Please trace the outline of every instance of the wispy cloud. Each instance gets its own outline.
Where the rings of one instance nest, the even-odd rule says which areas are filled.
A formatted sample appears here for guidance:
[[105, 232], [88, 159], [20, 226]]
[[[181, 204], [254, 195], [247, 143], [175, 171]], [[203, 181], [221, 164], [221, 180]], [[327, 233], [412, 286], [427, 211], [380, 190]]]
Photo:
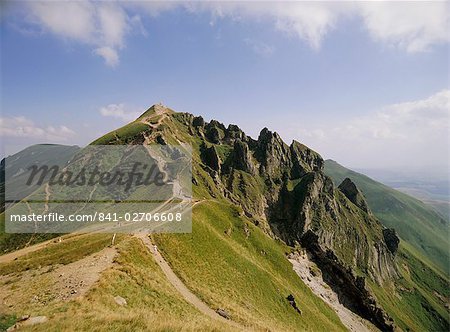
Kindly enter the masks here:
[[[448, 34], [450, 18], [449, 3], [445, 1], [421, 2], [300, 2], [222, 2], [218, 1], [206, 2], [156, 2], [152, 1], [128, 2], [96, 2], [87, 0], [83, 1], [48, 2], [30, 1], [23, 3], [25, 11], [20, 20], [13, 24], [21, 31], [31, 31], [29, 27], [21, 27], [20, 23], [31, 25], [43, 32], [49, 32], [65, 40], [71, 40], [91, 45], [95, 54], [101, 56], [109, 66], [117, 66], [119, 62], [119, 51], [125, 47], [127, 35], [134, 31], [147, 35], [141, 20], [142, 15], [152, 18], [160, 14], [181, 7], [189, 14], [206, 13], [211, 14], [211, 23], [226, 18], [236, 21], [247, 20], [269, 23], [276, 29], [299, 38], [309, 44], [312, 49], [319, 50], [325, 37], [345, 19], [358, 18], [372, 38], [379, 42], [411, 53], [429, 51], [435, 46], [449, 42], [450, 34]], [[260, 45], [255, 48], [256, 53], [270, 53], [272, 49]]]
[[449, 42], [450, 36], [448, 32], [450, 28], [450, 9], [448, 1], [430, 1], [406, 2], [394, 1], [392, 2], [366, 2], [359, 4], [358, 9], [359, 14], [364, 20], [365, 25], [371, 36], [376, 40], [393, 46], [411, 53], [429, 51], [433, 46]]
[[350, 164], [357, 165], [359, 161], [372, 162], [377, 166], [382, 159], [384, 165], [413, 165], [419, 161], [420, 164], [448, 164], [448, 154], [450, 113], [450, 90], [443, 90], [432, 95], [425, 99], [398, 103], [381, 107], [378, 111], [365, 116], [346, 119], [333, 125], [311, 127], [305, 128], [292, 126], [286, 130], [287, 135], [300, 139], [322, 152], [339, 160], [350, 160]]
[[115, 118], [121, 120], [125, 122], [129, 122], [134, 120], [140, 116], [143, 112], [143, 110], [139, 110], [127, 108], [125, 104], [121, 103], [122, 104], [110, 104], [106, 106], [100, 108], [99, 111], [102, 116]]
[[64, 142], [75, 136], [75, 132], [66, 126], [62, 125], [58, 126], [43, 126], [37, 125], [31, 120], [23, 116], [18, 116], [14, 117], [0, 117], [0, 132], [2, 137], [41, 139], [50, 142]]
[[106, 47], [101, 47], [94, 50], [94, 53], [102, 57], [107, 65], [112, 67], [116, 67], [118, 65], [119, 61], [119, 56], [116, 50], [115, 49], [108, 46], [104, 46]]
[[114, 67], [119, 63], [119, 56], [118, 51], [125, 47], [125, 37], [132, 29], [137, 27], [141, 33], [145, 33], [138, 15], [129, 15], [122, 4], [114, 2], [72, 1], [57, 2], [39, 1], [30, 1], [24, 3], [26, 10], [23, 23], [31, 25], [24, 31], [31, 31], [32, 28], [38, 29], [43, 33], [51, 33], [67, 41], [73, 41], [85, 44], [92, 45], [94, 49], [94, 54], [101, 56], [107, 65]]

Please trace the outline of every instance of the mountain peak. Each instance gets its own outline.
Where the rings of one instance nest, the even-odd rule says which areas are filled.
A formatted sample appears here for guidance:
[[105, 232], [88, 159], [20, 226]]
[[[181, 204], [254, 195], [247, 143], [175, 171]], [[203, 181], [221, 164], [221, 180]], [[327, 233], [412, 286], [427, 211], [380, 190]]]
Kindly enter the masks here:
[[158, 103], [153, 105], [144, 112], [138, 119], [143, 119], [165, 114], [173, 113], [175, 112], [160, 102]]

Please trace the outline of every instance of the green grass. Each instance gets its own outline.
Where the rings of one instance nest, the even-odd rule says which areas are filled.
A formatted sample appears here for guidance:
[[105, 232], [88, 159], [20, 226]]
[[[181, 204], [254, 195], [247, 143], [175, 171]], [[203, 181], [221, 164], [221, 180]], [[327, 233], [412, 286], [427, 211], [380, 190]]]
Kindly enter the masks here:
[[385, 285], [381, 287], [370, 282], [370, 286], [377, 298], [385, 309], [394, 319], [397, 325], [405, 331], [447, 331], [449, 328], [449, 316], [448, 311], [445, 307], [445, 302], [441, 300], [436, 296], [436, 292], [444, 299], [448, 300], [450, 293], [448, 279], [446, 279], [437, 272], [417, 257], [417, 254], [412, 246], [402, 243], [398, 255], [397, 262], [401, 276], [395, 283], [396, 285], [395, 289], [390, 285]]
[[[111, 243], [111, 234], [95, 234], [91, 235], [84, 235], [67, 238], [60, 242], [51, 243], [44, 248], [34, 252], [25, 255], [11, 262], [0, 264], [0, 275], [4, 275], [12, 273], [16, 273], [40, 267], [48, 266], [54, 264], [67, 264], [80, 259], [102, 249]], [[121, 239], [119, 235], [118, 240]]]
[[23, 233], [5, 233], [5, 214], [3, 211], [0, 215], [0, 254], [4, 254], [32, 245], [54, 238], [58, 236], [58, 234], [50, 233], [29, 233], [31, 234]]
[[410, 243], [421, 255], [425, 257], [441, 270], [447, 274], [450, 272], [449, 237], [449, 224], [434, 211], [433, 208], [416, 199], [373, 180], [368, 177], [348, 169], [333, 161], [327, 160], [325, 163], [325, 172], [332, 178], [336, 185], [340, 184], [344, 178], [349, 177], [361, 190], [365, 196], [371, 209], [376, 216], [386, 227], [394, 228], [402, 239]]
[[4, 315], [0, 314], [0, 331], [5, 331], [11, 326], [15, 324], [17, 320], [17, 317], [14, 315]]
[[222, 162], [226, 161], [227, 159], [230, 155], [233, 150], [232, 146], [224, 144], [219, 144], [221, 145], [215, 145], [216, 150]]
[[[284, 330], [343, 330], [344, 328], [333, 310], [310, 291], [295, 273], [284, 254], [291, 249], [273, 240], [246, 219], [239, 216], [238, 209], [225, 202], [205, 201], [195, 206], [193, 217], [193, 234], [162, 234], [154, 236], [161, 251], [179, 277], [200, 297], [213, 308], [224, 308], [237, 320], [243, 324], [259, 329]], [[289, 304], [286, 298], [292, 292], [303, 314], [299, 315]]]
[[146, 124], [136, 121], [128, 124], [118, 129], [104, 135], [90, 144], [101, 145], [110, 144], [113, 142], [117, 144], [127, 144], [134, 140], [138, 134], [139, 135], [147, 131], [151, 128]]
[[[87, 294], [73, 301], [65, 302], [53, 301], [43, 306], [30, 303], [24, 303], [21, 312], [11, 313], [6, 313], [4, 317], [19, 317], [23, 314], [44, 315], [50, 319], [45, 323], [21, 329], [21, 331], [148, 331], [231, 331], [229, 324], [218, 322], [204, 315], [184, 300], [174, 287], [169, 283], [150, 253], [140, 240], [127, 236], [117, 246], [119, 252], [112, 267], [103, 272], [100, 279]], [[119, 294], [127, 300], [127, 305], [122, 307], [117, 305], [113, 299]], [[13, 318], [9, 318], [5, 325], [14, 324]], [[51, 248], [52, 256], [58, 254], [57, 249]]]

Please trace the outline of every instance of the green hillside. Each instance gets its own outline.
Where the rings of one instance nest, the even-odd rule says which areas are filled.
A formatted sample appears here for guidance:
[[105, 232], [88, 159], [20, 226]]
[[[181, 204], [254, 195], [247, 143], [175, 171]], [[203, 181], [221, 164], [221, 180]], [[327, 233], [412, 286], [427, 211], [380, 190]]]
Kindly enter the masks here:
[[[185, 113], [176, 113], [159, 105], [151, 108], [137, 120], [96, 140], [93, 144], [189, 144], [192, 148], [193, 177], [192, 234], [152, 234], [149, 241], [144, 235], [119, 235], [113, 245], [109, 234], [70, 234], [44, 244], [40, 249], [11, 259], [0, 256], [0, 331], [10, 326], [23, 315], [46, 316], [48, 321], [27, 329], [36, 331], [53, 330], [94, 330], [227, 331], [235, 329], [265, 331], [340, 331], [349, 326], [336, 307], [325, 303], [323, 294], [305, 285], [288, 260], [288, 254], [307, 255], [315, 264], [314, 273], [322, 275], [328, 289], [333, 290], [348, 310], [372, 322], [368, 326], [388, 331], [441, 331], [448, 329], [448, 278], [425, 262], [423, 249], [408, 238], [398, 246], [398, 238], [386, 238], [382, 223], [367, 210], [367, 203], [352, 181], [348, 180], [346, 186], [336, 186], [324, 172], [324, 162], [320, 155], [299, 143], [285, 144], [277, 134], [263, 128], [257, 140], [248, 137], [235, 125], [226, 126], [216, 121], [206, 122], [201, 118]], [[229, 322], [207, 314], [177, 287], [177, 282], [183, 284], [192, 295], [216, 315], [219, 309], [228, 316]], [[8, 252], [29, 244], [28, 235], [21, 243], [18, 238], [0, 237], [0, 242]], [[179, 281], [173, 282], [160, 263], [165, 263]], [[124, 306], [117, 303], [116, 296], [122, 296], [128, 302]], [[98, 280], [83, 277], [84, 270], [93, 272], [88, 276], [97, 276]], [[288, 298], [289, 294], [294, 297], [298, 312]], [[430, 230], [416, 227], [418, 234]], [[378, 213], [369, 199], [369, 205], [378, 217]], [[352, 178], [365, 193], [364, 186]], [[407, 205], [401, 199], [393, 203]], [[339, 176], [352, 177], [343, 171]], [[89, 284], [84, 289], [81, 280]]]
[[[231, 318], [245, 329], [287, 331], [303, 330], [318, 331], [344, 331], [345, 329], [332, 309], [306, 287], [293, 270], [285, 255], [290, 249], [281, 243], [273, 240], [239, 214], [236, 208], [225, 202], [205, 201], [194, 206], [193, 234], [174, 234], [153, 236], [158, 246], [177, 274], [190, 289], [212, 308], [222, 308], [228, 312]], [[110, 330], [120, 331], [126, 329], [168, 331], [180, 330], [189, 331], [230, 331], [230, 326], [213, 320], [203, 315], [183, 299], [166, 279], [150, 253], [137, 238], [130, 236], [119, 236], [116, 246], [118, 253], [113, 265], [102, 273], [101, 278], [87, 294], [76, 301], [62, 302], [51, 289], [47, 276], [62, 264], [66, 265], [91, 255], [97, 255], [109, 245], [111, 236], [106, 234], [93, 235], [78, 235], [65, 237], [61, 243], [55, 242], [42, 249], [7, 263], [0, 263], [1, 290], [11, 294], [11, 290], [21, 289], [14, 297], [7, 297], [8, 309], [0, 306], [0, 314], [12, 321], [25, 314], [44, 315], [50, 318], [47, 323], [33, 327], [33, 331], [64, 330], [89, 330], [93, 326], [97, 326], [97, 331]], [[292, 308], [286, 298], [290, 294], [294, 295], [302, 312], [301, 316]], [[113, 301], [116, 295], [124, 296], [128, 304], [121, 308]], [[27, 271], [33, 271], [32, 283], [21, 284], [23, 278], [30, 278]]]
[[347, 177], [357, 184], [365, 195], [371, 209], [376, 216], [386, 227], [394, 228], [402, 239], [412, 245], [416, 251], [430, 262], [448, 275], [449, 271], [449, 223], [445, 220], [429, 206], [419, 200], [393, 189], [374, 180], [366, 176], [348, 169], [334, 161], [330, 160], [325, 160], [325, 173], [329, 175], [337, 185], [341, 183]]
[[[162, 234], [154, 236], [160, 249], [178, 275], [183, 279], [190, 288], [212, 307], [224, 308], [240, 322], [258, 329], [281, 330], [285, 331], [294, 330], [339, 330], [344, 329], [339, 320], [326, 304], [312, 293], [297, 276], [285, 255], [290, 249], [282, 243], [274, 240], [265, 234], [248, 219], [239, 215], [239, 210], [225, 201], [206, 200], [194, 206], [194, 222], [192, 234]], [[303, 315], [298, 315], [285, 299], [290, 294], [294, 294]]]

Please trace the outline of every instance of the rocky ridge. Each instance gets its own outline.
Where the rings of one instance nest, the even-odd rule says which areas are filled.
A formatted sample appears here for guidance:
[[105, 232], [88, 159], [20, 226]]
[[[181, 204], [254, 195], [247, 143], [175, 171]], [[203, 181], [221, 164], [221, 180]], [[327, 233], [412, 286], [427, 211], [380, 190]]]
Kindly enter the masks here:
[[[292, 246], [300, 245], [306, 248], [326, 276], [345, 305], [383, 330], [393, 330], [394, 326], [390, 317], [380, 308], [366, 283], [367, 277], [380, 285], [398, 277], [394, 256], [395, 241], [370, 211], [363, 195], [350, 180], [345, 180], [337, 189], [329, 177], [323, 173], [324, 161], [320, 155], [297, 141], [287, 145], [278, 134], [264, 127], [256, 140], [248, 136], [236, 125], [225, 126], [216, 120], [207, 122], [201, 117], [186, 113], [165, 112], [168, 116], [158, 129], [158, 136], [153, 133], [148, 137], [160, 137], [164, 142], [189, 143], [193, 145], [193, 189], [215, 198], [227, 199], [240, 206], [245, 214], [272, 237], [281, 239]], [[158, 116], [151, 109], [143, 115], [151, 117]]]

